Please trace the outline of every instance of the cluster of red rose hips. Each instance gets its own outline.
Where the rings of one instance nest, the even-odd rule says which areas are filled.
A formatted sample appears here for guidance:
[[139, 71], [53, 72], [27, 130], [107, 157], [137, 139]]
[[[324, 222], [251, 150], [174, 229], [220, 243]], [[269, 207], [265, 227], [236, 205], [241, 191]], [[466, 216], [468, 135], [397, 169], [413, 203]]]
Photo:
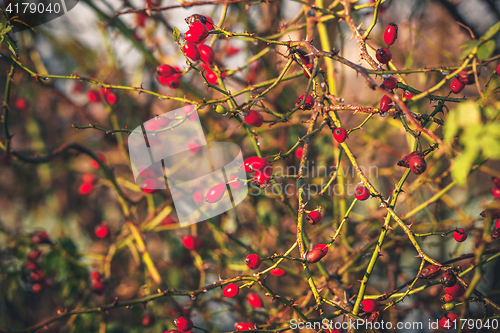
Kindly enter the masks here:
[[[32, 284], [31, 289], [32, 294], [38, 294], [44, 289], [51, 285], [50, 279], [46, 277], [45, 273], [43, 272], [39, 263], [39, 259], [42, 254], [42, 250], [35, 248], [30, 251], [27, 256], [28, 261], [26, 265], [29, 271], [29, 278]], [[32, 243], [36, 245], [45, 244], [52, 244], [48, 233], [42, 230], [38, 230], [33, 233], [31, 237]]]
[[87, 92], [87, 97], [90, 103], [98, 103], [102, 101], [100, 100], [103, 100], [108, 104], [112, 106], [113, 105], [117, 104], [119, 99], [118, 95], [113, 92], [110, 88], [100, 87], [99, 86], [99, 90], [92, 89]]
[[254, 177], [254, 181], [258, 183], [263, 185], [267, 184], [270, 180], [272, 176], [272, 172], [273, 170], [272, 166], [266, 159], [258, 157], [250, 157], [243, 162], [242, 168], [245, 172], [250, 173], [255, 173]]
[[78, 191], [81, 196], [86, 196], [90, 194], [94, 189], [94, 184], [96, 180], [96, 176], [94, 174], [90, 173], [84, 173], [81, 178], [82, 183], [80, 185]]
[[383, 64], [387, 64], [392, 58], [392, 54], [389, 48], [396, 41], [398, 32], [398, 28], [396, 24], [394, 23], [390, 23], [386, 29], [384, 33], [384, 40], [387, 45], [387, 47], [383, 47], [378, 49], [376, 52], [376, 57], [379, 62]]
[[[445, 304], [441, 307], [448, 312], [452, 310], [457, 306], [452, 301], [463, 296], [465, 292], [465, 288], [458, 282], [455, 269], [451, 268], [445, 268], [441, 266], [433, 265], [423, 268], [418, 278], [427, 279], [432, 279], [438, 277], [441, 273], [441, 282], [445, 295], [441, 296], [441, 301]], [[441, 327], [445, 329], [449, 329], [453, 326], [452, 322], [454, 322], [460, 318], [458, 314], [451, 312], [444, 315], [438, 322]]]
[[98, 295], [102, 295], [105, 290], [105, 283], [104, 283], [102, 274], [96, 271], [92, 271], [89, 278], [91, 283], [91, 291]]

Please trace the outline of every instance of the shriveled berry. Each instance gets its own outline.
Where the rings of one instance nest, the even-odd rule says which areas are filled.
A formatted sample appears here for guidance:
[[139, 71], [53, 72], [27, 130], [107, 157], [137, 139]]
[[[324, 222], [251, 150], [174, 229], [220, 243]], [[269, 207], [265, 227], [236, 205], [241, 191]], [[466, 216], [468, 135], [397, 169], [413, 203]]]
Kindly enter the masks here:
[[191, 42], [186, 42], [183, 46], [183, 51], [187, 57], [196, 62], [200, 60], [200, 52], [197, 45]]
[[452, 270], [446, 270], [448, 271], [444, 272], [441, 278], [441, 282], [444, 287], [451, 287], [457, 283], [457, 278], [455, 274]]
[[389, 97], [385, 95], [381, 98], [379, 108], [381, 112], [388, 112], [392, 105], [392, 99]]
[[458, 228], [453, 234], [453, 238], [458, 242], [462, 242], [466, 240], [468, 236], [467, 232], [463, 229], [462, 228]]
[[389, 46], [393, 44], [396, 41], [398, 32], [398, 28], [396, 24], [394, 23], [390, 23], [386, 29], [384, 33], [384, 39], [385, 43]]
[[251, 330], [255, 328], [255, 324], [250, 323], [246, 322], [237, 322], [239, 323], [235, 323], [235, 330], [238, 331], [244, 331]]
[[438, 322], [440, 327], [446, 330], [452, 329], [453, 328], [458, 327], [458, 321], [460, 318], [459, 314], [453, 313], [446, 313]]
[[215, 59], [215, 55], [213, 50], [210, 46], [203, 44], [198, 45], [198, 47], [200, 55], [200, 59], [204, 62], [209, 65], [211, 65], [214, 63]]
[[395, 77], [392, 76], [385, 79], [382, 84], [386, 89], [391, 90], [395, 89], [397, 86], [398, 81], [397, 80]]
[[214, 186], [210, 189], [205, 198], [206, 202], [210, 203], [214, 203], [219, 201], [224, 195], [226, 192], [227, 187], [225, 183], [221, 183]]
[[177, 72], [173, 67], [167, 64], [160, 64], [156, 69], [156, 71], [159, 76], [167, 78], [171, 76]]
[[495, 186], [491, 189], [491, 193], [495, 199], [500, 199], [500, 188]]
[[28, 260], [32, 262], [36, 261], [41, 255], [42, 254], [41, 250], [37, 249], [33, 249], [35, 250], [30, 251], [27, 256]]
[[321, 260], [328, 252], [328, 246], [325, 244], [318, 244], [307, 254], [306, 259], [308, 263], [315, 263]]
[[427, 167], [427, 165], [425, 159], [422, 154], [416, 154], [408, 158], [408, 163], [410, 170], [414, 173], [418, 175], [424, 173]]
[[195, 251], [201, 248], [202, 247], [202, 243], [201, 239], [196, 236], [190, 235], [183, 237], [182, 241], [185, 248], [191, 251]]
[[111, 235], [111, 231], [108, 225], [104, 222], [103, 221], [100, 225], [96, 226], [95, 230], [95, 234], [98, 238], [103, 239], [107, 238]]
[[250, 254], [246, 257], [245, 261], [246, 265], [250, 268], [255, 270], [259, 268], [262, 262], [262, 260], [260, 256], [256, 254]]
[[469, 74], [467, 70], [463, 70], [459, 72], [457, 76], [459, 81], [463, 84], [466, 85], [473, 84], [475, 81], [474, 74], [472, 73]]
[[377, 311], [379, 307], [379, 303], [376, 301], [372, 299], [364, 299], [360, 304], [361, 309], [366, 312], [373, 312]]
[[89, 90], [87, 93], [87, 97], [90, 102], [93, 103], [97, 103], [101, 101], [101, 97], [98, 91], [96, 90]]
[[444, 288], [445, 293], [455, 298], [461, 297], [465, 292], [465, 288], [459, 283], [456, 283], [456, 284], [450, 287]]
[[193, 328], [193, 324], [192, 320], [184, 316], [183, 316], [176, 318], [174, 321], [174, 323], [178, 329], [185, 332], [190, 330]]
[[105, 286], [104, 282], [103, 282], [99, 280], [95, 280], [91, 285], [91, 291], [97, 294], [98, 295], [102, 295], [105, 290]]
[[214, 23], [211, 17], [207, 16], [205, 16], [206, 20], [206, 23], [204, 23], [208, 30], [209, 31], [213, 30], [214, 26], [213, 25]]
[[347, 132], [344, 128], [340, 127], [337, 127], [333, 132], [333, 136], [336, 141], [340, 143], [344, 143], [348, 136]]
[[423, 269], [422, 270], [419, 276], [419, 278], [427, 279], [431, 279], [437, 277], [441, 272], [441, 266], [435, 265], [432, 265], [428, 266]]
[[[309, 94], [305, 97], [305, 101], [304, 103], [301, 107], [304, 109], [312, 109], [314, 105], [314, 101], [313, 97]], [[302, 94], [298, 99], [295, 105], [297, 107], [304, 99], [305, 94]]]
[[312, 211], [306, 215], [306, 220], [312, 225], [314, 225], [321, 222], [322, 216], [322, 215], [320, 212], [316, 211]]
[[450, 91], [455, 94], [458, 94], [464, 89], [465, 85], [459, 81], [456, 77], [454, 77], [451, 82], [450, 85]]
[[450, 296], [452, 295], [446, 294], [444, 295], [440, 298], [440, 300], [441, 302], [446, 303], [450, 302], [454, 300], [454, 297]]
[[254, 293], [249, 293], [247, 296], [247, 300], [250, 305], [255, 308], [262, 308], [263, 306], [263, 302], [262, 298], [258, 295]]
[[383, 64], [385, 64], [389, 62], [392, 58], [392, 54], [390, 50], [386, 47], [385, 47], [378, 49], [376, 52], [376, 57], [379, 62]]
[[279, 277], [286, 275], [287, 273], [284, 269], [277, 267], [275, 268], [270, 270], [270, 274], [274, 276]]
[[249, 124], [250, 125], [257, 127], [261, 127], [263, 123], [263, 116], [258, 112], [253, 110], [249, 110], [244, 118], [245, 122]]
[[260, 171], [270, 165], [268, 161], [266, 159], [259, 157], [256, 156], [248, 158], [244, 161], [242, 168], [245, 172], [252, 173], [256, 171]]
[[355, 198], [361, 201], [367, 200], [370, 196], [370, 191], [364, 186], [359, 186], [355, 189], [354, 194]]
[[42, 230], [38, 230], [34, 232], [31, 238], [31, 241], [35, 244], [50, 244], [51, 242], [50, 238], [47, 232]]
[[417, 151], [415, 151], [404, 157], [403, 158], [403, 159], [398, 162], [397, 165], [400, 166], [404, 167], [409, 168], [409, 164], [408, 160], [413, 156], [420, 153]]
[[233, 298], [237, 296], [239, 292], [239, 289], [237, 285], [233, 283], [229, 283], [224, 289], [223, 292], [223, 296], [230, 298]]

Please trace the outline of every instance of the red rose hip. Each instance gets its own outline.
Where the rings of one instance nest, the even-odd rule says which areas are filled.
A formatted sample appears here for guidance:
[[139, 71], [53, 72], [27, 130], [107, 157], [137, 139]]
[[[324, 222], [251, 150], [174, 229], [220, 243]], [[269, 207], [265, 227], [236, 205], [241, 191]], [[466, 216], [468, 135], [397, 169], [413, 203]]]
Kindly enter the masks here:
[[333, 136], [334, 138], [337, 142], [342, 143], [346, 140], [348, 136], [347, 132], [344, 128], [338, 127], [333, 131]]
[[214, 63], [215, 59], [215, 55], [213, 50], [210, 46], [203, 44], [201, 44], [197, 46], [200, 54], [200, 58], [201, 60], [209, 65], [211, 65]]
[[385, 95], [381, 98], [379, 109], [381, 110], [379, 111], [385, 112], [389, 111], [392, 105], [392, 99], [389, 97]]
[[233, 298], [237, 296], [239, 292], [239, 289], [237, 285], [233, 283], [229, 283], [224, 289], [223, 292], [223, 296], [227, 297], [228, 298]]
[[277, 267], [275, 268], [270, 270], [270, 274], [277, 277], [281, 277], [286, 275], [287, 273], [284, 269]]
[[196, 62], [200, 60], [200, 52], [196, 44], [190, 42], [186, 42], [183, 46], [183, 51], [187, 57]]
[[263, 301], [260, 296], [254, 293], [249, 293], [247, 296], [247, 300], [250, 305], [255, 308], [262, 308], [263, 306]]
[[195, 251], [201, 248], [202, 247], [202, 243], [201, 239], [197, 237], [192, 235], [188, 235], [183, 238], [182, 241], [185, 248], [191, 251]]
[[312, 211], [306, 215], [306, 220], [312, 225], [314, 225], [320, 223], [322, 218], [322, 214], [320, 212], [316, 211]]
[[397, 86], [398, 81], [397, 80], [395, 77], [392, 76], [385, 79], [382, 84], [386, 89], [391, 90], [395, 89]]
[[453, 234], [453, 238], [458, 242], [462, 242], [466, 240], [468, 236], [467, 232], [465, 232], [465, 230], [461, 228], [458, 228]]
[[361, 201], [367, 200], [370, 196], [370, 191], [364, 186], [360, 186], [356, 188], [354, 194], [355, 198]]
[[491, 193], [495, 199], [500, 199], [500, 188], [495, 186], [491, 189]]
[[250, 254], [246, 257], [245, 261], [246, 265], [250, 268], [255, 270], [259, 268], [262, 262], [262, 260], [260, 256], [256, 254]]
[[451, 82], [450, 85], [450, 91], [455, 94], [458, 94], [464, 89], [465, 85], [459, 81], [456, 77], [454, 77]]
[[459, 283], [456, 283], [456, 284], [450, 287], [444, 288], [445, 293], [455, 298], [461, 297], [465, 292], [465, 288]]
[[376, 52], [376, 57], [379, 62], [383, 64], [385, 64], [389, 62], [392, 58], [392, 54], [390, 50], [388, 48], [384, 47], [379, 49]]
[[210, 189], [205, 198], [205, 201], [209, 203], [214, 203], [219, 201], [223, 197], [226, 192], [227, 187], [225, 183], [221, 183], [214, 186]]
[[192, 329], [193, 328], [193, 324], [192, 320], [184, 316], [183, 316], [176, 318], [174, 321], [174, 323], [179, 330], [186, 332]]
[[412, 156], [408, 158], [408, 163], [410, 170], [414, 173], [418, 175], [424, 173], [427, 167], [427, 166], [426, 162], [422, 154], [419, 153]]
[[244, 119], [247, 124], [257, 127], [261, 127], [263, 123], [263, 117], [260, 113], [253, 110], [249, 110], [246, 116], [244, 116]]
[[385, 43], [389, 46], [393, 44], [396, 41], [398, 32], [398, 28], [396, 24], [394, 23], [390, 23], [386, 29], [384, 35], [384, 39]]
[[362, 310], [366, 312], [374, 312], [378, 310], [379, 306], [378, 302], [374, 300], [370, 299], [366, 299], [362, 301], [360, 305]]

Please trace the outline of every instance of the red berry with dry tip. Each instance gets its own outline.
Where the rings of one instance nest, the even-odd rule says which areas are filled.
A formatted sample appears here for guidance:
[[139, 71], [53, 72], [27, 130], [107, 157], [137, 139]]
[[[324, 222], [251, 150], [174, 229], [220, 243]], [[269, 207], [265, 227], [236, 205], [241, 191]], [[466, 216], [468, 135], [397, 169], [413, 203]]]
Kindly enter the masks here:
[[224, 195], [226, 192], [226, 188], [227, 188], [225, 183], [221, 183], [214, 186], [210, 189], [205, 198], [206, 202], [210, 203], [214, 203], [219, 201]]
[[306, 220], [312, 225], [314, 225], [321, 222], [322, 216], [322, 215], [320, 212], [316, 211], [312, 211], [306, 215]]
[[379, 62], [383, 64], [385, 64], [389, 62], [392, 58], [392, 54], [390, 50], [386, 47], [385, 47], [378, 49], [376, 52], [376, 57]]
[[360, 305], [362, 310], [366, 312], [374, 312], [378, 310], [379, 306], [378, 302], [374, 300], [370, 299], [366, 299], [362, 301]]
[[495, 199], [500, 199], [500, 188], [496, 186], [491, 189], [491, 193]]
[[459, 81], [456, 77], [454, 77], [451, 82], [450, 85], [450, 91], [455, 94], [458, 94], [464, 89], [465, 85]]
[[398, 81], [397, 80], [395, 77], [392, 76], [385, 79], [382, 84], [386, 89], [391, 90], [395, 89], [397, 86]]
[[361, 201], [367, 200], [370, 196], [370, 191], [364, 186], [360, 186], [356, 188], [354, 194], [355, 198]]
[[333, 131], [333, 136], [334, 138], [337, 142], [342, 143], [346, 140], [348, 136], [347, 132], [344, 128], [338, 127]]
[[246, 257], [245, 261], [246, 265], [250, 268], [255, 270], [259, 268], [262, 262], [262, 260], [260, 256], [256, 254], [250, 254]]
[[187, 57], [196, 62], [200, 60], [200, 52], [196, 44], [190, 42], [186, 42], [183, 46], [183, 51]]
[[257, 127], [261, 127], [263, 123], [263, 117], [260, 113], [253, 110], [249, 110], [244, 118], [245, 122], [249, 124], [250, 125]]

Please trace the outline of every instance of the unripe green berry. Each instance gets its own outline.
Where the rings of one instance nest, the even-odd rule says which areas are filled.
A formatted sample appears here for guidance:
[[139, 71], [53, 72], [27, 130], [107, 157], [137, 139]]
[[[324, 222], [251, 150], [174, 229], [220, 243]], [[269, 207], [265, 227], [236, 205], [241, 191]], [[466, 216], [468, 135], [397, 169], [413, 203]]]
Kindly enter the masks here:
[[442, 305], [442, 307], [445, 311], [449, 311], [453, 310], [456, 306], [456, 305], [457, 304], [449, 302], [451, 303], [446, 303]]
[[215, 109], [216, 112], [220, 114], [223, 114], [227, 113], [227, 109], [225, 107], [221, 105], [217, 105]]

